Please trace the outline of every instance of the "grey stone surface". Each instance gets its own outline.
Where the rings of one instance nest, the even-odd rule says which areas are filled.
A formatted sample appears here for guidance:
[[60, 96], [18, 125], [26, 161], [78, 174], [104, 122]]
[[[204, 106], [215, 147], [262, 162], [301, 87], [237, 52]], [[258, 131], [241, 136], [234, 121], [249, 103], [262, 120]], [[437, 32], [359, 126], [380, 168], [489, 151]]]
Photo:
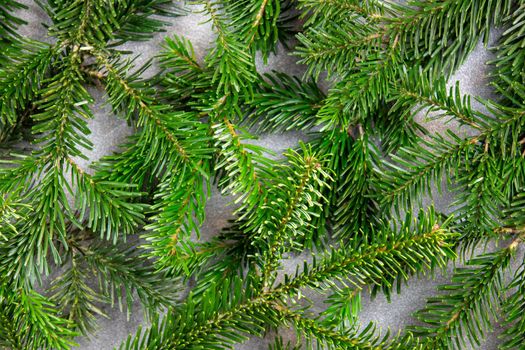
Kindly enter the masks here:
[[[361, 322], [365, 324], [370, 321], [375, 321], [384, 330], [388, 328], [397, 333], [404, 326], [413, 323], [412, 313], [424, 306], [426, 298], [436, 293], [436, 285], [447, 281], [449, 277], [437, 273], [435, 277], [423, 276], [411, 280], [399, 295], [394, 295], [390, 304], [382, 295], [372, 301], [367, 297], [363, 297], [363, 310], [361, 314]], [[204, 23], [206, 18], [197, 12], [186, 16], [173, 19], [171, 26], [167, 28], [167, 32], [156, 35], [154, 39], [143, 43], [129, 43], [122, 47], [140, 56], [136, 63], [141, 64], [158, 53], [164, 37], [173, 33], [184, 36], [191, 40], [199, 59], [203, 58], [211, 44], [214, 36], [209, 23]], [[132, 132], [125, 122], [115, 117], [105, 102], [104, 93], [91, 88], [90, 92], [97, 101], [93, 107], [95, 118], [88, 123], [92, 131], [91, 139], [94, 144], [94, 149], [87, 153], [91, 161], [95, 160], [116, 150], [118, 145]], [[106, 308], [109, 319], [100, 318], [99, 329], [91, 338], [78, 339], [80, 350], [100, 350], [111, 349], [119, 344], [143, 322], [143, 316], [137, 303], [130, 317], [116, 309]], [[485, 62], [492, 56], [481, 44], [472, 54], [451, 80], [451, 84], [458, 79], [463, 92], [475, 96], [490, 97], [492, 92], [488, 86], [488, 68]], [[231, 214], [231, 208], [227, 206], [228, 201], [215, 190], [208, 204], [208, 216], [203, 228], [203, 234], [207, 237], [214, 235], [224, 226]], [[22, 28], [22, 34], [36, 39], [50, 41], [41, 22], [49, 23], [45, 13], [31, 0], [22, 0], [30, 7], [22, 13], [28, 24]], [[295, 64], [296, 59], [282, 48], [277, 56], [271, 56], [268, 65], [263, 65], [262, 60], [258, 58], [258, 68], [260, 72], [267, 72], [273, 69], [299, 75], [304, 71], [304, 67]], [[264, 135], [256, 142], [279, 153], [288, 148], [295, 146], [299, 140], [305, 138], [304, 134], [291, 132], [277, 135]], [[447, 128], [457, 129], [457, 123], [446, 124], [444, 120], [426, 120], [421, 114], [420, 119], [432, 133], [441, 133]], [[264, 339], [253, 339], [239, 347], [239, 349], [267, 349], [271, 336]], [[282, 272], [290, 272], [295, 270], [295, 265], [309, 257], [304, 254], [285, 261]], [[496, 349], [498, 342], [496, 335], [500, 330], [496, 325], [496, 330], [479, 349], [487, 350]], [[443, 196], [436, 196], [434, 201], [438, 209], [444, 210], [453, 200], [446, 192]], [[286, 338], [293, 337], [292, 330], [281, 329], [280, 333]], [[310, 294], [311, 298], [321, 306], [321, 295]], [[149, 69], [148, 74], [155, 74], [156, 66]], [[87, 169], [90, 163], [84, 161], [81, 165]], [[424, 204], [431, 204], [427, 199]], [[450, 265], [448, 272], [452, 269]]]

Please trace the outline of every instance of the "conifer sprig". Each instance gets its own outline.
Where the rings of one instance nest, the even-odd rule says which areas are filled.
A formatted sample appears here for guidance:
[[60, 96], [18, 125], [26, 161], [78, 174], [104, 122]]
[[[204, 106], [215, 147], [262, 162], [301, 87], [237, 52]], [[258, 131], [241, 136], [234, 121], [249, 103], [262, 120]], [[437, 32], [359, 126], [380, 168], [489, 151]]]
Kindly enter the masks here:
[[[52, 45], [18, 36], [24, 4], [9, 0], [0, 5], [0, 140], [2, 148], [0, 167], [0, 347], [11, 349], [66, 349], [74, 346], [73, 336], [94, 332], [105, 302], [130, 312], [134, 302], [139, 301], [152, 325], [129, 336], [120, 349], [230, 349], [247, 340], [287, 326], [296, 330], [296, 343], [277, 338], [272, 348], [383, 349], [461, 349], [481, 344], [496, 319], [506, 322], [501, 349], [520, 348], [523, 339], [523, 267], [515, 271], [511, 283], [504, 279], [524, 239], [525, 139], [525, 84], [523, 73], [523, 0], [358, 1], [354, 0], [194, 0], [195, 10], [207, 17], [216, 36], [201, 62], [190, 41], [175, 33], [166, 37], [161, 53], [140, 68], [118, 48], [125, 42], [146, 40], [166, 29], [172, 18], [187, 12], [172, 0], [52, 0], [38, 3], [52, 19], [48, 28]], [[362, 325], [359, 321], [362, 295], [383, 293], [389, 301], [412, 277], [443, 270], [460, 252], [466, 262], [415, 317], [421, 322], [397, 335], [380, 331], [377, 324]], [[104, 91], [114, 114], [125, 119], [136, 131], [117, 151], [84, 168], [80, 161], [93, 146], [88, 125], [93, 116], [90, 84]], [[447, 81], [480, 40], [486, 45], [493, 27], [505, 28], [496, 48], [490, 77], [496, 99], [475, 98], [484, 106], [479, 109], [458, 85]], [[258, 54], [266, 61], [285, 45], [296, 30], [297, 45], [291, 50], [306, 67], [303, 79], [280, 72], [259, 75], [256, 64]], [[205, 242], [200, 235], [213, 185], [229, 198], [233, 215], [230, 225]], [[253, 142], [260, 133], [291, 130], [312, 132], [307, 141], [280, 156]], [[436, 189], [453, 192], [446, 219], [433, 209], [416, 211]], [[432, 135], [418, 120], [418, 116], [459, 124], [461, 128]], [[468, 259], [466, 251], [490, 241], [503, 241], [503, 247]], [[309, 256], [292, 274], [281, 270], [298, 252]], [[21, 138], [32, 143], [25, 155], [8, 148]], [[306, 295], [319, 294], [324, 302], [319, 313]], [[47, 290], [41, 287], [51, 273], [58, 274]], [[144, 79], [142, 73], [161, 66], [152, 78]], [[325, 76], [327, 89], [319, 87]]]
[[476, 268], [456, 268], [451, 284], [441, 286], [439, 290], [446, 291], [444, 295], [431, 298], [427, 301], [427, 308], [417, 313], [416, 317], [426, 325], [424, 326], [414, 326], [412, 330], [416, 336], [420, 336], [426, 338], [424, 342], [426, 348], [436, 348], [459, 349], [466, 345], [467, 340], [479, 347], [487, 331], [491, 329], [491, 320], [497, 317], [497, 309], [503, 298], [504, 284], [504, 274], [509, 265], [511, 258], [515, 253], [521, 238], [517, 237], [505, 248], [495, 253], [489, 253], [471, 259], [468, 264]]
[[[285, 276], [284, 281], [267, 289], [250, 272], [243, 283], [238, 277], [231, 279], [225, 279], [210, 287], [203, 297], [196, 300], [190, 295], [183, 306], [172, 314], [165, 315], [165, 320], [157, 320], [150, 329], [140, 332], [122, 344], [121, 349], [160, 348], [207, 346], [215, 346], [219, 348], [229, 348], [232, 343], [245, 341], [247, 334], [260, 334], [264, 329], [263, 325], [278, 326], [283, 322], [296, 321], [296, 315], [291, 319], [281, 316], [284, 310], [282, 304], [288, 300], [301, 299], [300, 290], [305, 287], [322, 290], [341, 282], [363, 285], [377, 285], [390, 288], [390, 278], [405, 278], [426, 268], [442, 268], [446, 261], [454, 255], [448, 242], [454, 236], [436, 223], [434, 213], [430, 212], [426, 215], [422, 213], [416, 228], [411, 228], [410, 222], [401, 227], [399, 232], [394, 233], [387, 229], [375, 236], [376, 241], [372, 244], [359, 249], [357, 238], [346, 247], [335, 249], [316, 260], [310, 265], [305, 262], [301, 272], [298, 267], [296, 275]], [[343, 344], [363, 344], [364, 348], [371, 348], [371, 334], [367, 332], [344, 335], [335, 330], [328, 329], [318, 334], [307, 328], [306, 333], [325, 344], [338, 348]], [[306, 319], [298, 324], [298, 329], [314, 326], [318, 331], [324, 328], [312, 319]], [[174, 331], [183, 327], [184, 332]], [[378, 266], [388, 266], [385, 270]]]
[[[87, 90], [87, 61], [97, 57], [94, 53], [126, 35], [128, 39], [140, 40], [148, 37], [167, 23], [157, 19], [147, 20], [154, 12], [167, 17], [177, 14], [171, 1], [113, 2], [92, 0], [71, 2], [53, 1], [42, 5], [53, 21], [48, 32], [58, 40], [51, 45], [20, 37], [12, 30], [24, 22], [6, 12], [26, 7], [13, 1], [0, 5], [2, 52], [0, 63], [0, 131], [2, 142], [9, 141], [12, 133], [30, 122], [34, 136], [32, 155], [12, 155], [2, 161], [0, 172], [1, 204], [1, 242], [0, 294], [2, 346], [15, 349], [68, 348], [74, 345], [73, 336], [94, 330], [94, 316], [101, 313], [98, 304], [116, 294], [120, 302], [125, 298], [129, 307], [136, 291], [148, 311], [173, 302], [173, 279], [167, 290], [156, 289], [163, 278], [136, 258], [143, 251], [120, 248], [123, 238], [134, 233], [145, 221], [144, 212], [148, 205], [136, 201], [142, 194], [134, 184], [104, 179], [104, 173], [80, 168], [77, 158], [85, 158], [85, 151], [92, 148], [87, 120], [93, 117], [89, 105], [94, 102]], [[62, 265], [69, 266], [48, 293], [51, 299], [34, 291], [35, 284]], [[100, 291], [95, 291], [87, 285], [88, 271], [99, 268]], [[108, 247], [91, 244], [96, 235], [113, 242]], [[149, 29], [137, 23], [138, 18], [144, 20]], [[94, 254], [86, 254], [88, 245], [94, 249]], [[111, 257], [111, 261], [102, 259], [104, 252]], [[61, 302], [62, 306], [54, 306], [51, 301]], [[100, 164], [94, 168], [101, 171], [104, 165]], [[127, 290], [125, 296], [119, 293], [123, 289]], [[90, 230], [90, 235], [78, 234]], [[59, 312], [68, 313], [63, 319]]]
[[500, 348], [505, 350], [515, 348], [520, 346], [524, 343], [525, 331], [525, 318], [523, 312], [525, 305], [525, 279], [523, 273], [524, 264], [515, 273], [513, 281], [508, 286], [508, 293], [512, 293], [504, 303], [505, 317], [506, 326], [508, 327], [503, 333], [502, 337], [504, 341]]
[[0, 109], [1, 113], [0, 122], [0, 127], [4, 128], [15, 123], [18, 118], [18, 113], [28, 107], [35, 97], [41, 86], [42, 81], [44, 80], [54, 58], [57, 54], [57, 49], [46, 44], [26, 39], [22, 40], [18, 40], [7, 48], [5, 54], [1, 57], [6, 61], [2, 64], [3, 68], [0, 72]]

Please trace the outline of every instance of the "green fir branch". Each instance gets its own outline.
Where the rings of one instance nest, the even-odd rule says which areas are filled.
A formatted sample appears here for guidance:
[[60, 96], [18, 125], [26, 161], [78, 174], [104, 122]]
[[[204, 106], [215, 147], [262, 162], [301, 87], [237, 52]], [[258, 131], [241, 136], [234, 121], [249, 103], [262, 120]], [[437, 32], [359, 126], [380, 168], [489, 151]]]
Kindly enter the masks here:
[[504, 274], [507, 269], [520, 241], [519, 237], [511, 242], [507, 247], [494, 253], [487, 253], [469, 260], [468, 265], [474, 268], [457, 268], [452, 279], [452, 283], [441, 286], [440, 290], [446, 292], [439, 296], [428, 299], [426, 308], [416, 314], [417, 319], [425, 324], [421, 326], [414, 326], [409, 329], [416, 335], [424, 338], [424, 347], [429, 349], [440, 348], [459, 349], [465, 346], [467, 341], [476, 346], [480, 346], [482, 340], [491, 328], [491, 320], [497, 318], [497, 310], [503, 299], [504, 287]]
[[507, 287], [507, 291], [510, 295], [504, 302], [503, 306], [506, 328], [501, 336], [503, 343], [498, 347], [503, 350], [512, 349], [518, 349], [525, 344], [525, 319], [524, 315], [525, 307], [525, 289], [524, 266], [523, 264], [516, 272], [512, 281]]

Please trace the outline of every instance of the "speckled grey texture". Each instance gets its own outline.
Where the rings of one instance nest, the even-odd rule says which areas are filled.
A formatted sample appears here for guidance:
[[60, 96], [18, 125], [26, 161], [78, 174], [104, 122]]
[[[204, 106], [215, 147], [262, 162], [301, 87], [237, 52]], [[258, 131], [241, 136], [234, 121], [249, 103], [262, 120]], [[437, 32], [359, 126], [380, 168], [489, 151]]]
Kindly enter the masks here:
[[[426, 298], [436, 293], [436, 285], [447, 281], [447, 277], [439, 274], [434, 278], [426, 277], [415, 278], [405, 287], [400, 295], [394, 295], [390, 304], [383, 295], [378, 297], [373, 301], [364, 296], [361, 317], [363, 324], [373, 320], [383, 329], [389, 328], [396, 332], [406, 325], [413, 323], [412, 313], [424, 306]], [[158, 53], [164, 37], [172, 32], [184, 36], [192, 41], [197, 56], [202, 60], [211, 44], [214, 36], [208, 23], [204, 23], [206, 18], [196, 12], [187, 16], [171, 19], [172, 25], [167, 28], [167, 32], [156, 35], [152, 41], [126, 44], [123, 48], [141, 56], [136, 62], [140, 65]], [[93, 108], [96, 118], [88, 123], [92, 131], [91, 139], [94, 144], [94, 149], [86, 153], [91, 161], [95, 160], [116, 150], [118, 145], [123, 142], [132, 131], [124, 121], [115, 117], [105, 102], [104, 93], [93, 88], [89, 90], [96, 102]], [[111, 349], [119, 344], [143, 322], [143, 316], [137, 303], [129, 319], [116, 308], [106, 308], [109, 319], [100, 318], [99, 331], [90, 338], [78, 339], [80, 350], [100, 350]], [[453, 77], [450, 84], [459, 81], [463, 92], [475, 96], [490, 97], [492, 92], [488, 86], [488, 67], [485, 62], [493, 56], [481, 44]], [[227, 207], [228, 199], [224, 198], [215, 190], [208, 204], [208, 216], [202, 231], [205, 238], [214, 235], [226, 224], [231, 215], [231, 208]], [[49, 23], [45, 13], [30, 0], [22, 0], [30, 7], [22, 15], [29, 24], [22, 28], [21, 33], [35, 39], [50, 41], [41, 22]], [[281, 48], [277, 56], [271, 56], [267, 66], [257, 59], [259, 72], [267, 72], [273, 69], [291, 74], [301, 75], [305, 68], [295, 64], [295, 58]], [[264, 135], [256, 142], [279, 153], [287, 148], [295, 146], [299, 139], [305, 139], [305, 134], [290, 132], [277, 135]], [[441, 133], [447, 128], [457, 129], [457, 124], [451, 123], [445, 124], [443, 120], [434, 120], [424, 123], [431, 133]], [[238, 348], [247, 350], [267, 349], [271, 336], [264, 339], [253, 339]], [[286, 260], [283, 269], [285, 273], [295, 271], [295, 265], [307, 257], [306, 254]], [[438, 209], [444, 210], [453, 200], [449, 194], [436, 197], [434, 202]], [[498, 341], [496, 336], [500, 329], [496, 327], [496, 331], [479, 349], [489, 350], [497, 348]], [[292, 332], [284, 329], [280, 331], [285, 336], [292, 336]], [[323, 300], [317, 295], [309, 293], [313, 300]], [[87, 169], [90, 162], [82, 161], [82, 166]], [[155, 74], [155, 66], [147, 73]], [[424, 204], [431, 204], [428, 199]], [[420, 120], [425, 121], [422, 114]]]

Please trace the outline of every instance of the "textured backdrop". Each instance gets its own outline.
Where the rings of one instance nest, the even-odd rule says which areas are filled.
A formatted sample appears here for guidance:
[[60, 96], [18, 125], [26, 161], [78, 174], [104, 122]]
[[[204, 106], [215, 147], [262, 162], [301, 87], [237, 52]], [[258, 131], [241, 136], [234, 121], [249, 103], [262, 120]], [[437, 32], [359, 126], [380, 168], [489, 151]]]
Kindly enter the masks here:
[[[363, 296], [363, 309], [360, 318], [363, 325], [373, 320], [384, 330], [390, 328], [394, 333], [415, 321], [410, 315], [424, 306], [426, 298], [436, 294], [436, 286], [447, 281], [447, 276], [437, 275], [411, 279], [409, 286], [404, 287], [400, 295], [393, 295], [390, 303], [381, 295], [372, 301]], [[192, 41], [197, 56], [202, 59], [212, 44], [213, 36], [210, 26], [205, 17], [198, 13], [197, 8], [193, 8], [195, 12], [186, 16], [171, 19], [171, 24], [164, 33], [157, 34], [152, 40], [142, 43], [129, 43], [121, 47], [141, 57], [136, 61], [139, 66], [160, 51], [164, 36], [174, 33], [184, 36]], [[95, 89], [89, 89], [97, 103], [93, 107], [95, 118], [88, 123], [92, 132], [91, 139], [95, 147], [86, 154], [92, 161], [117, 150], [119, 145], [134, 131], [122, 120], [115, 117], [106, 103], [104, 93]], [[126, 313], [121, 313], [117, 307], [104, 309], [110, 319], [100, 318], [99, 329], [91, 338], [78, 339], [81, 350], [99, 350], [112, 349], [117, 346], [131, 333], [135, 332], [139, 324], [143, 323], [143, 316], [138, 302], [128, 320]], [[459, 80], [462, 93], [486, 98], [491, 96], [491, 90], [488, 86], [488, 77], [489, 67], [486, 62], [492, 58], [492, 53], [480, 44], [451, 80], [450, 85]], [[207, 209], [207, 219], [202, 231], [204, 238], [218, 233], [230, 217], [231, 209], [227, 207], [229, 201], [214, 190]], [[21, 29], [21, 33], [34, 39], [49, 41], [42, 23], [49, 23], [47, 16], [32, 0], [22, 0], [30, 8], [21, 12], [20, 16], [29, 23]], [[277, 56], [272, 56], [266, 66], [259, 59], [257, 66], [260, 73], [272, 70], [283, 71], [289, 74], [301, 75], [305, 68], [295, 63], [295, 57], [281, 47]], [[305, 134], [289, 132], [280, 134], [262, 135], [257, 143], [280, 153], [284, 150], [297, 144], [298, 140], [308, 138]], [[437, 120], [427, 121], [422, 114], [419, 119], [432, 133], [440, 133], [449, 128], [457, 130], [457, 125]], [[272, 336], [267, 339], [253, 339], [237, 348], [251, 350], [267, 349]], [[472, 349], [492, 350], [497, 348], [498, 340], [497, 335], [501, 330], [496, 326], [495, 331], [481, 347], [472, 347]], [[438, 210], [446, 211], [452, 200], [451, 196], [446, 194], [440, 196], [436, 194], [433, 201]], [[294, 271], [296, 263], [300, 262], [307, 256], [296, 256], [285, 262], [285, 270]], [[79, 163], [87, 169], [90, 162], [78, 159]], [[500, 34], [494, 31], [492, 41], [493, 44]], [[280, 331], [285, 337], [292, 332], [284, 329]], [[321, 300], [317, 295], [309, 294], [313, 300]], [[155, 65], [146, 74], [155, 74]], [[523, 254], [523, 246], [519, 254]], [[426, 204], [432, 204], [429, 199]]]

